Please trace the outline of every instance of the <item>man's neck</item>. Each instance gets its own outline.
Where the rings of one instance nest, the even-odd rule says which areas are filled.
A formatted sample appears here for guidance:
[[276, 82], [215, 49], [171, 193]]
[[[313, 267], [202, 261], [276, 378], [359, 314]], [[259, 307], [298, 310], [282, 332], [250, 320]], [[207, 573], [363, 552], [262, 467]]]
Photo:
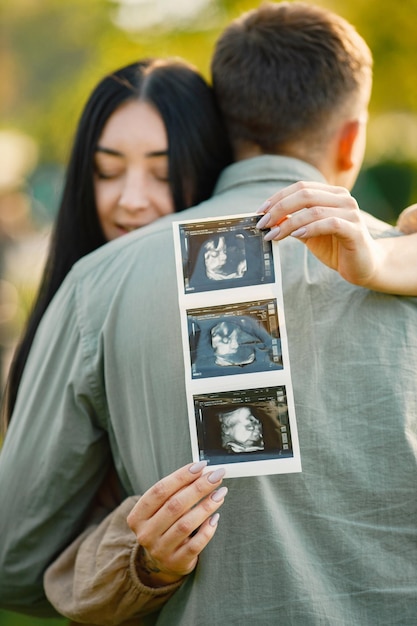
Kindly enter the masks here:
[[235, 161], [240, 161], [256, 157], [266, 153], [261, 149], [259, 145], [249, 142], [240, 142], [234, 146], [234, 153]]
[[343, 179], [343, 173], [336, 170], [334, 166], [335, 160], [328, 157], [327, 153], [323, 152], [320, 156], [311, 148], [309, 151], [303, 143], [288, 145], [276, 152], [265, 152], [258, 144], [249, 142], [240, 142], [235, 144], [234, 149], [234, 154], [236, 162], [268, 154], [279, 156], [294, 158], [305, 162], [319, 170], [325, 178], [329, 184], [348, 186], [348, 182]]

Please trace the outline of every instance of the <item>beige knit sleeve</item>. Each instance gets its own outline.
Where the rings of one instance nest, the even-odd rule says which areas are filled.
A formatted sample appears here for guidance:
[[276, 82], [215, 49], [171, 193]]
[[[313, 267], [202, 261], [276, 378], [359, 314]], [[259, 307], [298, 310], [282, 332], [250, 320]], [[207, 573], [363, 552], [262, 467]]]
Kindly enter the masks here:
[[138, 500], [139, 496], [132, 496], [125, 500], [99, 524], [89, 526], [47, 569], [44, 578], [45, 593], [48, 599], [58, 612], [76, 622], [110, 626], [134, 624], [138, 626], [142, 617], [160, 609], [181, 585], [183, 581], [157, 588], [146, 587], [139, 579], [135, 565], [139, 545], [134, 534], [127, 525], [126, 518]]

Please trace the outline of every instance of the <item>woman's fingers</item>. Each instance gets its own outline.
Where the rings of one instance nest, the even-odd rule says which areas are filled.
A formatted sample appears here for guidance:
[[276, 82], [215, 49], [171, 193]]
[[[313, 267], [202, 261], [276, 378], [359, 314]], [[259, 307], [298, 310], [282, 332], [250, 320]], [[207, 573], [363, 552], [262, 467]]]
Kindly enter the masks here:
[[[148, 549], [151, 553], [154, 560], [161, 565], [161, 570], [168, 573], [175, 572], [185, 576], [194, 569], [199, 555], [204, 549], [215, 534], [219, 517], [217, 510], [223, 503], [227, 492], [227, 487], [221, 487], [197, 506], [188, 512], [171, 527]], [[138, 540], [141, 545], [146, 545], [146, 540], [139, 535]]]
[[[335, 200], [337, 204], [344, 202], [344, 198], [351, 197], [349, 192], [346, 188], [313, 181], [300, 181], [281, 189], [267, 199], [257, 211], [259, 214], [263, 214], [271, 210], [271, 208], [282, 203], [285, 207], [290, 208], [293, 202], [301, 207], [304, 206], [310, 206], [320, 202], [320, 194], [324, 193], [325, 197], [331, 195]], [[335, 199], [340, 196], [340, 201]]]
[[165, 504], [167, 500], [186, 486], [194, 482], [201, 476], [203, 471], [207, 465], [205, 461], [192, 464], [188, 464], [165, 477], [156, 483], [144, 493], [132, 511], [128, 518], [128, 524], [130, 517], [133, 520], [147, 519], [151, 517]]
[[191, 466], [187, 466], [162, 479], [147, 491], [140, 499], [128, 517], [128, 523], [134, 532], [137, 525], [141, 523], [152, 519], [154, 525], [158, 526], [162, 534], [187, 511], [210, 493], [220, 484], [225, 472], [223, 468], [202, 474], [205, 465], [196, 464]]
[[221, 503], [216, 502], [216, 493], [212, 493], [220, 486], [224, 473], [223, 469], [202, 476], [193, 483], [170, 497], [152, 517], [146, 520], [138, 518], [134, 520], [130, 519], [129, 525], [136, 534], [139, 542], [145, 545], [160, 543], [162, 538], [165, 534], [164, 541], [173, 547], [178, 545], [187, 537], [192, 534], [205, 519], [217, 510]]
[[304, 240], [326, 236], [333, 236], [347, 248], [356, 249], [364, 239], [366, 232], [359, 228], [357, 224], [335, 216], [330, 217], [321, 219], [320, 221], [315, 221], [301, 225], [295, 230], [291, 230], [290, 235]]
[[283, 238], [295, 230], [312, 222], [331, 217], [337, 217], [354, 222], [360, 222], [360, 211], [355, 200], [346, 189], [339, 187], [333, 187], [319, 183], [297, 183], [271, 196], [270, 203], [265, 213], [258, 222], [257, 227], [261, 229], [266, 228], [274, 230], [273, 234], [268, 233], [267, 240], [278, 237]]
[[265, 241], [282, 239], [290, 235], [298, 237], [311, 237], [324, 234], [328, 235], [332, 234], [338, 237], [355, 234], [358, 227], [361, 223], [360, 213], [353, 215], [339, 208], [320, 206], [315, 206], [311, 208], [305, 208], [298, 210], [295, 214], [290, 215], [278, 225], [273, 225], [264, 237]]

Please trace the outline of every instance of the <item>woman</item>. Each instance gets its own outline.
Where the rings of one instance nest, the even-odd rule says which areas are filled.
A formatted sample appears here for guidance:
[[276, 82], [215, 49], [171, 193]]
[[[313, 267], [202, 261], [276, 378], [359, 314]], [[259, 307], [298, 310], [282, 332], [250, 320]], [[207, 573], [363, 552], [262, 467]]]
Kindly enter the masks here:
[[[212, 192], [220, 171], [231, 162], [232, 154], [211, 88], [191, 66], [180, 60], [145, 60], [126, 66], [103, 78], [94, 89], [88, 100], [80, 118], [69, 162], [63, 194], [40, 287], [24, 333], [16, 352], [10, 371], [4, 408], [5, 426], [10, 422], [24, 368], [39, 324], [46, 309], [74, 263], [103, 244], [168, 214], [181, 211], [208, 198]], [[120, 503], [121, 497], [115, 474], [110, 474], [99, 495], [91, 516], [100, 518], [102, 511], [108, 512]], [[190, 479], [199, 479], [203, 468], [198, 467], [196, 472], [189, 472]], [[220, 480], [208, 485], [210, 493]], [[213, 501], [213, 512], [222, 502]]]
[[69, 162], [63, 194], [39, 291], [25, 330], [12, 362], [5, 396], [4, 419], [6, 425], [10, 421], [24, 368], [39, 323], [51, 300], [74, 263], [82, 257], [109, 241], [173, 211], [181, 211], [210, 197], [220, 171], [231, 161], [231, 149], [211, 90], [204, 80], [191, 66], [180, 60], [145, 60], [124, 67], [103, 78], [93, 91], [80, 118]]

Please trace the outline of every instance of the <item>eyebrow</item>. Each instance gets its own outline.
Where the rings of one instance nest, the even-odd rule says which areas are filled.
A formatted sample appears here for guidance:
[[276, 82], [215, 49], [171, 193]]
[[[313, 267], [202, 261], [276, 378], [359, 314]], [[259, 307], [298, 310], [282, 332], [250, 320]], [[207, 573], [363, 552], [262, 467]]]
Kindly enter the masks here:
[[[96, 148], [96, 152], [108, 154], [114, 156], [120, 157], [124, 157], [123, 153], [113, 149], [98, 145]], [[150, 158], [155, 157], [168, 156], [168, 150], [161, 150], [157, 151], [152, 151], [145, 153], [145, 157]]]

